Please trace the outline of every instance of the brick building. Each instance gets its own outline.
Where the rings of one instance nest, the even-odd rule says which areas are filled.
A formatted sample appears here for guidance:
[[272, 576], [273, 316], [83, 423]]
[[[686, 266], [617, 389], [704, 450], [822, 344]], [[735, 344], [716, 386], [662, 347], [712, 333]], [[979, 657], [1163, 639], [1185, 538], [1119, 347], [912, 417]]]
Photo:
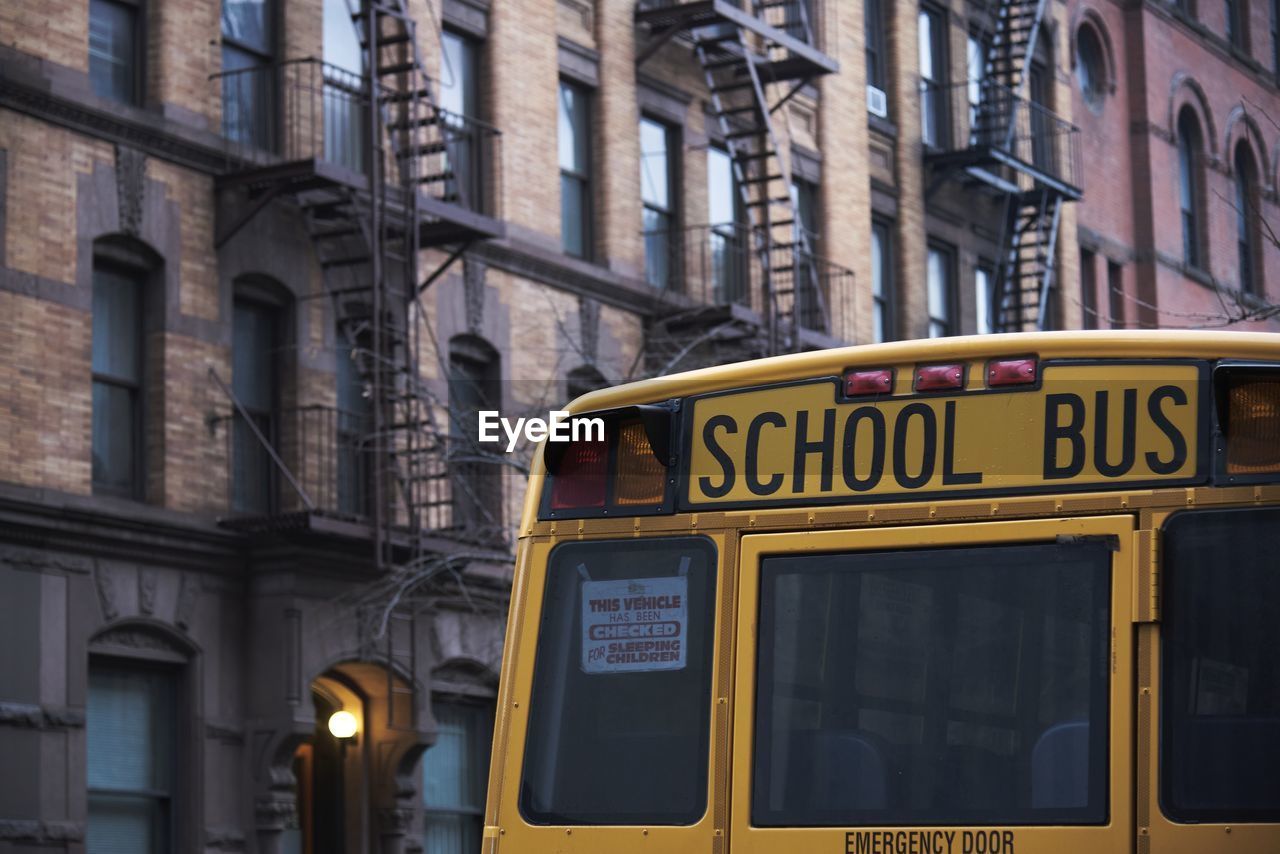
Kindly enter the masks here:
[[1275, 3], [1230, 0], [1224, 3], [1071, 3], [1071, 48], [1074, 75], [1073, 114], [1083, 133], [1086, 163], [1106, 163], [1108, 168], [1090, 170], [1086, 196], [1079, 209], [1081, 319], [1086, 327], [1214, 327], [1232, 320], [1232, 328], [1275, 331], [1280, 323], [1267, 308], [1280, 304], [1280, 249], [1270, 237], [1277, 219], [1275, 172], [1280, 145], [1280, 91], [1280, 33]]
[[[1126, 109], [1152, 77], [1114, 87], [1083, 140], [1073, 125], [1075, 34], [1087, 24], [1102, 41], [1104, 91], [1134, 65], [1115, 51], [1130, 19], [1190, 39], [1187, 25], [1162, 13], [1029, 2], [854, 3], [594, 2], [587, 0], [396, 0], [352, 9], [345, 0], [9, 0], [0, 9], [0, 726], [0, 851], [462, 851], [478, 846], [487, 742], [522, 482], [518, 464], [474, 445], [473, 416], [482, 408], [527, 415], [607, 383], [765, 353], [909, 337], [1082, 324], [1078, 258], [1124, 263], [1126, 292], [1148, 299], [1172, 273], [1143, 254], [1137, 210], [1102, 176], [1090, 175], [1089, 229], [1076, 229], [1083, 166], [1130, 145]], [[1250, 125], [1195, 96], [1206, 144], [1221, 152]], [[1229, 223], [1213, 210], [1200, 220], [1209, 268], [1231, 278]], [[1142, 143], [1173, 164], [1161, 118]], [[1200, 186], [1206, 201], [1221, 176], [1213, 166]], [[1147, 217], [1175, 209], [1147, 195]]]

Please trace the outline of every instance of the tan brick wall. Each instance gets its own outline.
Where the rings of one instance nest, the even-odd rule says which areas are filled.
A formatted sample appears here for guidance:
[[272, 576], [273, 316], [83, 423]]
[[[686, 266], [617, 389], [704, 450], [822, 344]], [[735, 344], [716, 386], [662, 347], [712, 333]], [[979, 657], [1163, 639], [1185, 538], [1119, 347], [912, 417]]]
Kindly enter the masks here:
[[80, 70], [88, 70], [88, 43], [87, 36], [89, 4], [80, 0], [9, 0], [0, 5], [0, 42], [28, 54], [46, 59]]

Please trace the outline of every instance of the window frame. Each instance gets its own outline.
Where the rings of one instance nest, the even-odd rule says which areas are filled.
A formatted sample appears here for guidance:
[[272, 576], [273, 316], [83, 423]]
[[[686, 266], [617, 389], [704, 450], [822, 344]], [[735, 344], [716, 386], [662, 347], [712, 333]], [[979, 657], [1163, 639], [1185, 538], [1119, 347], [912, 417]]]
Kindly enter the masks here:
[[[950, 337], [956, 334], [955, 320], [957, 312], [956, 276], [957, 256], [955, 247], [941, 241], [929, 240], [926, 247], [926, 310], [928, 322], [927, 338]], [[930, 260], [935, 254], [942, 259], [942, 268], [944, 272], [943, 291], [943, 304], [939, 306], [932, 305], [929, 277]], [[941, 317], [935, 314], [935, 307], [945, 309], [946, 315]], [[943, 330], [939, 335], [934, 334], [935, 323]]]
[[1081, 282], [1081, 329], [1092, 330], [1099, 328], [1099, 323], [1097, 291], [1097, 254], [1091, 249], [1081, 247], [1080, 252]]
[[881, 217], [872, 216], [872, 242], [874, 246], [878, 234], [882, 236], [880, 243], [880, 276], [878, 282], [872, 269], [872, 291], [873, 309], [872, 322], [875, 323], [874, 308], [879, 307], [881, 311], [879, 329], [873, 329], [873, 342], [879, 343], [897, 340], [896, 327], [897, 302], [894, 281], [893, 228], [892, 221]]
[[[461, 403], [455, 397], [464, 382], [476, 389], [476, 399], [501, 412], [503, 401], [501, 353], [486, 340], [471, 334], [457, 335], [449, 341], [447, 371], [447, 396], [450, 418], [447, 442], [452, 443], [462, 441], [472, 450], [479, 451], [478, 436], [466, 436], [464, 423], [459, 423]], [[450, 505], [452, 525], [455, 529], [502, 530], [504, 517], [504, 492], [499, 463], [474, 460], [456, 460], [451, 452], [446, 457], [446, 469], [450, 485]], [[468, 479], [480, 487], [466, 498], [467, 509], [463, 510], [456, 489], [458, 479]], [[464, 377], [461, 370], [465, 367], [475, 372]]]
[[667, 281], [664, 283], [653, 281], [648, 263], [650, 231], [644, 230], [645, 252], [646, 256], [645, 279], [650, 286], [662, 291], [679, 291], [683, 289], [684, 272], [683, 233], [681, 215], [683, 206], [680, 155], [682, 151], [682, 128], [647, 112], [641, 112], [639, 119], [639, 131], [642, 137], [644, 124], [660, 127], [664, 138], [665, 171], [667, 206], [663, 208], [645, 198], [643, 179], [645, 153], [641, 142], [642, 183], [641, 190], [642, 226], [644, 215], [651, 211], [666, 222], [665, 237], [661, 240], [663, 253], [667, 264]]
[[1204, 272], [1208, 251], [1205, 239], [1204, 192], [1204, 150], [1205, 138], [1199, 118], [1189, 106], [1184, 106], [1179, 113], [1175, 123], [1178, 170], [1178, 200], [1183, 248], [1182, 259], [1186, 267]]
[[[134, 319], [136, 332], [134, 344], [139, 376], [134, 380], [101, 373], [91, 367], [91, 386], [101, 385], [128, 390], [131, 396], [130, 408], [133, 421], [130, 440], [133, 462], [129, 486], [118, 489], [91, 477], [91, 488], [94, 495], [106, 495], [140, 501], [145, 498], [146, 489], [147, 405], [147, 384], [148, 352], [147, 341], [148, 293], [150, 289], [151, 272], [143, 267], [113, 258], [100, 251], [95, 253], [93, 268], [95, 291], [99, 271], [128, 280], [135, 290], [136, 302]], [[96, 420], [98, 413], [91, 403], [91, 419]], [[93, 441], [91, 432], [91, 454]]]
[[[987, 258], [979, 258], [973, 268], [973, 274], [975, 305], [975, 330], [977, 334], [989, 334], [994, 332], [993, 313], [995, 302], [996, 265]], [[984, 290], [981, 280], [982, 276], [986, 276], [986, 285]]]
[[[237, 289], [232, 302], [232, 374], [229, 386], [235, 394], [236, 377], [234, 368], [235, 352], [234, 318], [237, 307], [244, 306], [269, 314], [270, 326], [270, 343], [266, 370], [270, 377], [272, 398], [270, 407], [265, 411], [251, 406], [236, 396], [247, 413], [266, 417], [268, 429], [261, 431], [272, 448], [279, 449], [281, 442], [284, 388], [284, 375], [283, 354], [288, 345], [286, 337], [286, 305], [255, 288], [242, 287]], [[245, 508], [237, 505], [236, 475], [239, 469], [233, 455], [229, 480], [230, 498], [228, 504], [233, 512], [251, 515], [273, 515], [279, 512], [281, 507], [280, 473], [268, 454], [262, 449], [266, 463], [266, 473], [263, 478], [263, 485], [266, 491], [266, 502], [263, 508]], [[242, 417], [238, 407], [231, 418], [232, 442], [232, 455], [236, 444], [234, 437], [235, 426]], [[260, 444], [250, 430], [249, 438], [253, 440], [253, 448]]]
[[[582, 108], [579, 124], [583, 138], [581, 143], [586, 171], [566, 169], [563, 163], [558, 163], [561, 182], [561, 247], [564, 254], [586, 261], [594, 261], [596, 257], [595, 245], [594, 212], [595, 205], [593, 128], [594, 124], [594, 91], [580, 82], [561, 76], [557, 88], [558, 115], [557, 136], [565, 125], [560, 119], [566, 112], [564, 95], [567, 90], [574, 93], [574, 103]], [[574, 183], [581, 201], [581, 221], [578, 227], [578, 236], [582, 244], [582, 253], [578, 254], [570, 250], [564, 224], [566, 216], [564, 190], [566, 180]], [[576, 151], [578, 142], [575, 136], [574, 147]]]
[[[444, 706], [467, 710], [465, 714], [477, 716], [468, 722], [478, 722], [483, 731], [467, 729], [467, 761], [472, 764], [472, 772], [478, 780], [477, 803], [474, 807], [435, 807], [428, 802], [426, 777], [432, 749], [436, 747], [437, 741], [422, 754], [420, 779], [422, 783], [421, 803], [423, 811], [424, 851], [433, 854], [427, 838], [432, 816], [456, 816], [474, 821], [475, 841], [479, 844], [483, 835], [485, 802], [491, 759], [491, 746], [496, 717], [492, 697], [486, 702], [477, 697], [434, 692], [431, 698], [433, 716], [438, 720], [436, 710]], [[470, 846], [465, 846], [458, 854], [471, 851]]]
[[[879, 89], [887, 94], [888, 90], [887, 53], [887, 29], [884, 11], [884, 0], [864, 0], [864, 50], [866, 61], [866, 85]], [[891, 106], [887, 118], [892, 117]]]
[[[98, 96], [131, 106], [140, 107], [144, 106], [147, 94], [146, 78], [147, 74], [147, 43], [149, 36], [147, 21], [147, 3], [143, 0], [90, 0], [89, 13], [91, 28], [93, 6], [97, 4], [129, 8], [133, 17], [132, 27], [134, 40], [132, 54], [129, 58], [131, 70], [131, 91], [128, 98], [122, 101], [106, 95]], [[90, 49], [89, 58], [90, 65], [88, 73], [91, 77], [90, 84], [92, 90], [92, 53]]]
[[1178, 527], [1190, 523], [1212, 524], [1215, 519], [1253, 514], [1276, 515], [1277, 507], [1237, 507], [1177, 511], [1164, 519], [1160, 528], [1162, 565], [1160, 633], [1155, 645], [1158, 655], [1156, 692], [1158, 696], [1157, 713], [1153, 719], [1151, 740], [1153, 751], [1160, 759], [1150, 797], [1166, 827], [1162, 828], [1159, 821], [1153, 829], [1153, 837], [1170, 826], [1177, 828], [1180, 837], [1195, 848], [1200, 838], [1189, 834], [1202, 834], [1208, 844], [1200, 843], [1201, 849], [1210, 850], [1221, 837], [1221, 825], [1240, 826], [1242, 833], [1248, 833], [1251, 825], [1273, 826], [1280, 818], [1280, 809], [1261, 815], [1240, 809], [1230, 812], [1221, 808], [1188, 808], [1170, 803], [1170, 792], [1175, 756], [1179, 755], [1173, 746], [1177, 728], [1170, 719], [1174, 705], [1172, 697], [1178, 681], [1172, 677], [1177, 666], [1171, 651], [1172, 638], [1182, 616], [1178, 608], [1179, 565], [1176, 537]]
[[[950, 87], [949, 44], [949, 15], [946, 9], [931, 2], [922, 2], [919, 7], [917, 18], [917, 49], [921, 57], [925, 54], [924, 34], [919, 22], [926, 17], [930, 20], [928, 48], [933, 75], [928, 77], [920, 69], [921, 141], [927, 149], [942, 150], [949, 146], [951, 135], [951, 122], [948, 92]], [[924, 133], [928, 127], [927, 114], [933, 121], [934, 135], [932, 139]], [[932, 97], [932, 110], [928, 104]]]
[[1248, 55], [1250, 47], [1249, 28], [1251, 11], [1246, 0], [1224, 0], [1224, 37], [1233, 50]]
[[1261, 276], [1264, 256], [1259, 225], [1261, 196], [1259, 184], [1257, 158], [1248, 143], [1242, 139], [1237, 142], [1232, 156], [1233, 164], [1233, 189], [1235, 194], [1236, 236], [1238, 275], [1238, 283], [1241, 293], [1249, 295], [1260, 295], [1259, 283], [1265, 281], [1265, 277]]
[[[271, 69], [276, 63], [282, 47], [282, 4], [276, 0], [262, 0], [267, 7], [264, 19], [267, 28], [265, 49], [248, 43], [228, 33], [223, 25], [223, 9], [228, 0], [221, 0], [219, 25], [220, 69], [224, 75], [228, 73], [226, 58], [228, 49], [250, 58], [254, 63], [251, 67], [255, 69]], [[278, 114], [276, 105], [278, 92], [275, 76], [264, 72], [261, 90], [254, 90], [254, 96], [261, 95], [264, 101], [260, 108], [265, 126], [253, 129], [262, 135], [260, 140], [252, 130], [247, 138], [236, 137], [237, 142], [253, 145], [261, 144], [263, 150], [274, 151], [279, 147], [281, 118]], [[222, 134], [228, 137], [226, 119], [227, 94], [226, 82], [229, 78], [225, 76], [221, 104], [223, 114]]]
[[1125, 329], [1128, 325], [1124, 286], [1123, 265], [1108, 258], [1106, 262], [1107, 266], [1107, 280], [1109, 323], [1110, 329]]
[[[90, 641], [83, 674], [87, 717], [88, 711], [89, 673], [96, 667], [127, 671], [164, 673], [169, 681], [172, 705], [172, 756], [168, 764], [170, 773], [168, 797], [168, 844], [159, 847], [155, 854], [194, 847], [201, 827], [201, 804], [193, 784], [198, 767], [199, 746], [202, 738], [196, 719], [200, 688], [199, 658], [183, 640], [151, 624], [132, 622], [114, 627]], [[149, 635], [153, 642], [146, 647], [126, 645], [114, 637], [114, 628]], [[85, 763], [82, 770], [86, 793], [88, 789], [88, 745], [86, 736], [84, 747]]]
[[[1061, 536], [1104, 538], [1116, 546], [1110, 555], [1110, 625], [1113, 641], [1107, 726], [1107, 824], [1062, 826], [1024, 825], [1017, 830], [1018, 847], [1034, 849], [1062, 846], [1070, 850], [1120, 850], [1131, 845], [1135, 826], [1133, 800], [1123, 781], [1130, 780], [1135, 772], [1135, 752], [1131, 748], [1132, 729], [1136, 724], [1136, 643], [1130, 620], [1133, 606], [1134, 518], [1127, 516], [1088, 517], [929, 525], [929, 547], [961, 546], [979, 543], [993, 545], [1054, 542]], [[753, 534], [742, 538], [737, 565], [740, 569], [736, 603], [734, 697], [732, 744], [754, 744], [759, 601], [760, 597], [760, 561], [764, 556], [830, 552], [856, 552], [922, 548], [920, 525], [873, 529], [809, 531], [797, 533]], [[730, 832], [749, 849], [783, 849], [796, 838], [795, 828], [751, 826], [751, 761], [735, 761], [731, 770]], [[840, 825], [838, 830], [855, 833], [872, 831]]]

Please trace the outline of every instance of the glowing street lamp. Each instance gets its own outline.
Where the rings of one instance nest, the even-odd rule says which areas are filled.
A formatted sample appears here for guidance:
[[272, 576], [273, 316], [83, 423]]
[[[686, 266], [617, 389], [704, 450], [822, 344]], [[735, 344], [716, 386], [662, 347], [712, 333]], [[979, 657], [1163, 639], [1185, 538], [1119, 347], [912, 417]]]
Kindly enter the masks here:
[[335, 738], [342, 739], [349, 739], [356, 734], [358, 727], [357, 719], [351, 712], [340, 710], [333, 713], [328, 720], [328, 729]]

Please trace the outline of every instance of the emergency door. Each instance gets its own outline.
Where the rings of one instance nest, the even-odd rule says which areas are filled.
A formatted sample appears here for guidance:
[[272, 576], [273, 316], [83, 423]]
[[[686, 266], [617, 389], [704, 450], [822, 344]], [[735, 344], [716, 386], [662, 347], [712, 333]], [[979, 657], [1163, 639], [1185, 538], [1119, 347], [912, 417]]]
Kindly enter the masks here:
[[1132, 811], [1132, 520], [1129, 516], [755, 535], [742, 538], [734, 694], [730, 848], [734, 852], [804, 851], [816, 854], [1032, 854], [1131, 851], [1134, 843]]

